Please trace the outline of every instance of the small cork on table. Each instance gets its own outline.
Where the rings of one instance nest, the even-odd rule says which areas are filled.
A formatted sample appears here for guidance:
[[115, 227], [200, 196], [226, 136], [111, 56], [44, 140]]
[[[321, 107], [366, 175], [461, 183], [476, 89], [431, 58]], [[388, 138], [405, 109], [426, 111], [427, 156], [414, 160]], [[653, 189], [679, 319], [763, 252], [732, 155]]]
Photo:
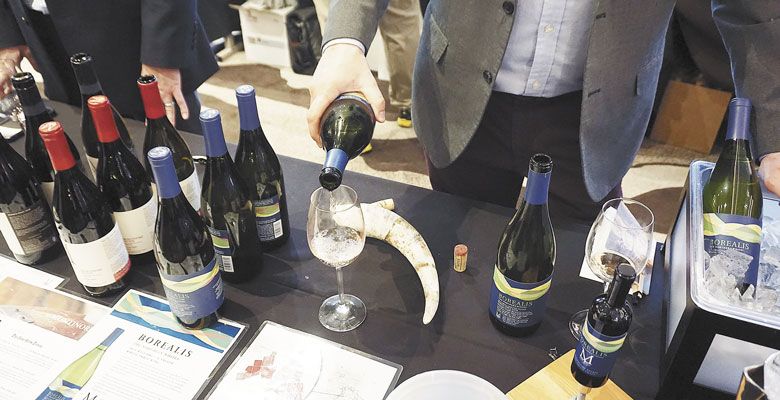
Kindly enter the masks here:
[[454, 270], [458, 272], [464, 272], [467, 267], [468, 247], [463, 244], [459, 244], [454, 247]]

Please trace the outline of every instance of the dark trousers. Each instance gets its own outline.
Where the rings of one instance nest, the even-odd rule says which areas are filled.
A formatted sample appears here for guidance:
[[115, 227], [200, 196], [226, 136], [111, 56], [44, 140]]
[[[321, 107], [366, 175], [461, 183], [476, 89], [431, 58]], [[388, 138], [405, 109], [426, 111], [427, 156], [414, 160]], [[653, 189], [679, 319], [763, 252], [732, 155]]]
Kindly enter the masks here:
[[600, 201], [592, 201], [585, 188], [580, 152], [579, 135], [581, 92], [575, 92], [552, 98], [525, 97], [498, 92], [493, 92], [481, 121], [473, 138], [461, 156], [446, 168], [435, 168], [428, 159], [429, 174], [432, 187], [436, 190], [515, 208], [521, 190], [523, 179], [527, 172], [531, 156], [537, 153], [547, 153], [553, 160], [549, 200], [550, 211], [553, 216], [562, 216], [590, 222], [597, 216], [604, 201], [621, 196], [622, 191], [619, 185]]

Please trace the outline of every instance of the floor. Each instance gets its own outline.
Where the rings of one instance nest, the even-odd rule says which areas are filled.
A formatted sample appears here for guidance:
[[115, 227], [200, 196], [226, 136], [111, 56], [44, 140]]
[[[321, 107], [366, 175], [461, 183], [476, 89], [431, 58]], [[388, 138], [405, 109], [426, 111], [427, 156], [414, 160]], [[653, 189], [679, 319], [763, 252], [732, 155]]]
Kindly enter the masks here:
[[[309, 137], [306, 122], [306, 114], [309, 98], [306, 87], [311, 77], [294, 74], [290, 69], [279, 69], [250, 63], [243, 57], [243, 53], [238, 53], [230, 58], [216, 75], [207, 81], [199, 90], [203, 105], [221, 110], [227, 141], [236, 142], [238, 137], [238, 124], [236, 102], [233, 89], [242, 83], [255, 86], [258, 96], [258, 107], [263, 128], [276, 152], [280, 154], [320, 163], [325, 155]], [[636, 198], [649, 206], [656, 216], [656, 238], [661, 241], [674, 221], [681, 189], [685, 182], [689, 163], [695, 159], [712, 159], [712, 156], [666, 145], [647, 139], [643, 144], [633, 166], [624, 179], [623, 186], [625, 196]], [[351, 170], [423, 187], [430, 187], [421, 148], [412, 129], [399, 128], [394, 121], [394, 110], [388, 110], [388, 122], [377, 125], [373, 142], [374, 151], [358, 158], [350, 163]], [[387, 82], [380, 82], [380, 88], [387, 94]]]

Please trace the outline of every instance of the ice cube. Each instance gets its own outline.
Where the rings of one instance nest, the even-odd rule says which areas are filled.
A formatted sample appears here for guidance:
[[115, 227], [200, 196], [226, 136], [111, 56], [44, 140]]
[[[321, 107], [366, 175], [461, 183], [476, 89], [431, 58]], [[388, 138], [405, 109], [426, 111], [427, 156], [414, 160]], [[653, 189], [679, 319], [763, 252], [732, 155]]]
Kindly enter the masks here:
[[750, 262], [754, 259], [751, 255], [743, 253], [735, 249], [729, 249], [720, 251], [709, 259], [709, 268], [716, 268], [724, 270], [727, 273], [741, 279], [745, 274], [748, 269]]

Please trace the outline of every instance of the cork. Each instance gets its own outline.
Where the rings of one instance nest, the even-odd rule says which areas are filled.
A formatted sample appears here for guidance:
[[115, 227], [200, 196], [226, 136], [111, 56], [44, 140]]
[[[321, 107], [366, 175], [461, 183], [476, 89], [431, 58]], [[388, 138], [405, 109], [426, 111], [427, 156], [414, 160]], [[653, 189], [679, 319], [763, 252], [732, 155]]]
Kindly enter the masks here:
[[455, 271], [459, 272], [463, 272], [466, 270], [467, 266], [468, 247], [463, 244], [457, 244], [454, 249], [454, 267]]

